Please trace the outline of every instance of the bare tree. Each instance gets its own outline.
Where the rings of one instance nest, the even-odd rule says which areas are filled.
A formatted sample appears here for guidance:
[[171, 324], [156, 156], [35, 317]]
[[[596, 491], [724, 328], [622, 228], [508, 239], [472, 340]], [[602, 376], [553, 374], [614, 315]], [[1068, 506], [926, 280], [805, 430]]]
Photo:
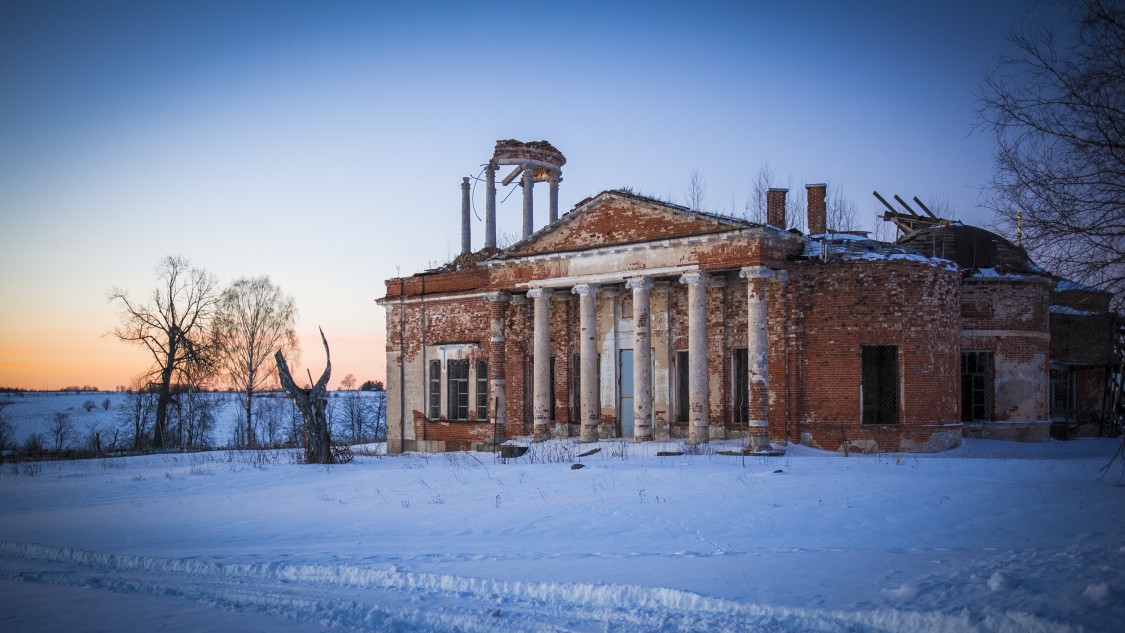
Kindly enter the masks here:
[[132, 440], [131, 444], [134, 450], [139, 450], [148, 444], [148, 437], [151, 422], [156, 404], [156, 395], [148, 389], [148, 383], [145, 375], [132, 379], [128, 391], [128, 397], [123, 404], [120, 413], [120, 427]]
[[1018, 52], [1002, 56], [987, 76], [978, 104], [978, 127], [996, 136], [996, 161], [990, 190], [983, 201], [995, 211], [1000, 226], [1011, 236], [1021, 224], [1023, 244], [1039, 262], [1052, 271], [1114, 293], [1115, 308], [1122, 309], [1125, 284], [1125, 4], [1120, 0], [1084, 0], [1071, 7], [1071, 30], [1056, 40], [1056, 33], [1047, 28], [1027, 28], [1014, 32], [1009, 38]]
[[854, 231], [858, 229], [858, 213], [856, 203], [844, 193], [844, 183], [829, 183], [828, 188], [829, 193], [826, 202], [826, 213], [827, 227], [829, 231], [838, 232]]
[[64, 446], [69, 440], [74, 428], [73, 424], [68, 413], [64, 412], [55, 412], [54, 418], [49, 427], [50, 434], [53, 441], [53, 449], [56, 454], [60, 454]]
[[0, 463], [3, 463], [4, 453], [10, 444], [14, 446], [12, 441], [13, 435], [13, 427], [5, 418], [2, 412], [7, 403], [0, 401]]
[[688, 186], [685, 192], [686, 206], [693, 211], [702, 211], [706, 190], [706, 182], [699, 169], [695, 168], [690, 174]]
[[253, 418], [253, 398], [255, 392], [272, 381], [275, 375], [265, 367], [269, 359], [279, 350], [293, 358], [298, 351], [298, 342], [295, 330], [296, 309], [294, 300], [271, 282], [267, 276], [237, 279], [223, 292], [214, 321], [215, 349], [222, 367], [232, 386], [239, 389], [243, 398], [247, 445], [256, 445]]
[[340, 383], [340, 389], [344, 394], [337, 394], [342, 401], [339, 405], [338, 413], [342, 418], [342, 423], [348, 434], [351, 442], [356, 444], [375, 439], [378, 434], [378, 422], [372, 404], [376, 398], [371, 398], [357, 388], [358, 382], [354, 375], [349, 373]]
[[326, 367], [320, 379], [308, 389], [301, 388], [294, 381], [282, 351], [278, 350], [275, 355], [276, 364], [281, 385], [286, 391], [295, 405], [300, 411], [304, 422], [303, 435], [305, 446], [305, 463], [316, 463], [331, 464], [337, 461], [332, 451], [329, 425], [326, 416], [326, 411], [328, 400], [327, 387], [331, 372], [330, 353], [326, 338], [322, 330], [320, 331], [326, 354]]
[[751, 192], [744, 207], [744, 218], [758, 224], [766, 224], [768, 220], [767, 213], [767, 191], [774, 186], [775, 177], [771, 171], [768, 163], [763, 162], [760, 166], [751, 185]]
[[207, 333], [218, 299], [215, 277], [203, 269], [192, 267], [188, 259], [177, 256], [167, 256], [157, 267], [158, 285], [146, 303], [133, 302], [124, 290], [114, 288], [108, 292], [109, 301], [119, 303], [121, 307], [120, 323], [112, 332], [120, 340], [145, 346], [153, 357], [152, 375], [158, 376], [159, 383], [152, 446], [160, 449], [166, 445], [167, 413], [173, 379], [183, 376], [191, 366], [208, 363]]
[[744, 207], [744, 217], [751, 222], [762, 224], [767, 223], [767, 193], [770, 188], [781, 187], [787, 189], [785, 209], [786, 222], [788, 226], [783, 228], [793, 228], [801, 231], [805, 230], [807, 217], [806, 200], [806, 193], [803, 187], [794, 187], [792, 175], [787, 175], [784, 181], [772, 170], [768, 163], [762, 163], [751, 185], [751, 193]]
[[873, 225], [873, 230], [871, 234], [871, 238], [880, 242], [892, 242], [895, 238], [890, 228], [891, 223], [883, 220], [882, 213], [876, 211], [874, 215]]

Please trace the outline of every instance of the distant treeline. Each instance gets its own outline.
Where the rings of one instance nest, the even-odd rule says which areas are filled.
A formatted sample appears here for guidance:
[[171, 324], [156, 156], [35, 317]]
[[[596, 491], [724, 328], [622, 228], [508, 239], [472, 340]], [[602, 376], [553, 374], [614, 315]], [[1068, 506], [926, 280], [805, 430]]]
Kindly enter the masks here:
[[[12, 394], [21, 393], [99, 393], [104, 391], [96, 386], [86, 385], [84, 386], [69, 386], [58, 389], [30, 389], [2, 386], [0, 386], [0, 393], [8, 393]], [[125, 387], [118, 387], [117, 391], [124, 391]]]
[[[55, 394], [67, 394], [98, 393], [114, 391], [121, 393], [133, 393], [136, 389], [119, 384], [114, 390], [103, 390], [95, 386], [89, 385], [79, 386], [73, 385], [58, 389], [34, 389], [0, 386], [0, 393], [13, 394], [30, 394], [34, 393]], [[180, 384], [173, 384], [170, 388], [173, 393], [184, 393], [190, 391], [228, 392], [232, 393], [236, 390], [231, 387], [224, 389], [202, 389]], [[377, 380], [368, 380], [358, 387], [358, 391], [384, 391], [384, 382]], [[149, 393], [156, 393], [159, 387], [158, 383], [148, 383], [143, 390]], [[277, 389], [265, 389], [260, 393], [281, 392]], [[354, 391], [356, 388], [348, 388], [341, 386], [340, 391]]]

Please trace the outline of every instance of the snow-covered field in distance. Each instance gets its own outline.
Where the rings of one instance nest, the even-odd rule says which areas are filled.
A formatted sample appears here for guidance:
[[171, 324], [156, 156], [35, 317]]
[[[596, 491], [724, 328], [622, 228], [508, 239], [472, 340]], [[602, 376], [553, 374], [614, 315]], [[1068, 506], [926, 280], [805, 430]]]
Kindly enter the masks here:
[[[31, 433], [40, 433], [50, 443], [50, 429], [57, 413], [65, 413], [69, 418], [72, 428], [66, 447], [71, 448], [85, 447], [89, 436], [95, 431], [100, 432], [103, 445], [108, 446], [114, 429], [119, 429], [118, 446], [128, 448], [129, 429], [132, 424], [130, 394], [122, 392], [0, 392], [0, 417], [13, 427], [10, 442], [19, 448]], [[215, 402], [215, 425], [207, 434], [208, 446], [221, 447], [233, 445], [235, 425], [239, 423], [241, 407], [238, 394], [226, 392], [204, 394]], [[257, 398], [289, 403], [287, 396], [281, 391], [258, 394]], [[384, 392], [353, 392], [364, 398], [384, 398]], [[335, 402], [349, 392], [330, 391], [330, 402]]]
[[747, 458], [710, 454], [657, 457], [655, 451], [681, 448], [679, 444], [601, 442], [599, 454], [577, 458], [589, 446], [561, 440], [534, 445], [528, 455], [505, 463], [486, 453], [357, 457], [350, 465], [300, 466], [288, 451], [172, 454], [42, 463], [37, 472], [10, 463], [0, 466], [0, 631], [185, 631], [453, 630], [694, 631], [1116, 631], [1125, 619], [1125, 543], [1121, 542], [1125, 488], [1114, 474], [1098, 479], [1118, 440], [1082, 440], [1031, 445], [970, 439], [959, 449], [940, 455], [835, 455], [792, 445], [784, 458]]

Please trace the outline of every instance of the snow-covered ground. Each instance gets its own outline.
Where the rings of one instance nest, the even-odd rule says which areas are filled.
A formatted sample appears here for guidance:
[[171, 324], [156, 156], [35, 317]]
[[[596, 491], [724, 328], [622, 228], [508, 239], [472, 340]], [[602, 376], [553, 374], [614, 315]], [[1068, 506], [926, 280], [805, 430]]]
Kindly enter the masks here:
[[830, 454], [792, 445], [784, 457], [748, 458], [711, 454], [659, 457], [655, 451], [681, 448], [678, 444], [601, 442], [599, 454], [576, 457], [590, 446], [559, 440], [533, 446], [528, 455], [504, 463], [488, 453], [359, 457], [349, 465], [298, 466], [289, 452], [208, 452], [0, 466], [0, 631], [572, 630], [577, 631], [1116, 631], [1125, 619], [1125, 544], [1121, 539], [1125, 502], [1117, 471], [1099, 480], [1099, 470], [1117, 447], [1114, 439], [1028, 445], [971, 439], [956, 451], [936, 456]]

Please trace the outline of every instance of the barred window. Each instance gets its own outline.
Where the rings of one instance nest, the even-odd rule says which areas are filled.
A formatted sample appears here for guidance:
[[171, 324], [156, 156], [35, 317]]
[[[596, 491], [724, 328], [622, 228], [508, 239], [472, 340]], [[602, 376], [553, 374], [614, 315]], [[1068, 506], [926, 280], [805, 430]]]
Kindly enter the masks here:
[[739, 426], [747, 427], [749, 419], [749, 385], [748, 362], [748, 348], [735, 348], [733, 352], [732, 365], [732, 414], [734, 423]]
[[448, 395], [447, 418], [451, 420], [468, 420], [468, 364], [469, 360], [448, 360], [447, 365], [447, 377]]
[[688, 351], [676, 351], [676, 422], [685, 423], [689, 421], [689, 366]]
[[899, 423], [899, 393], [898, 346], [862, 346], [862, 381], [861, 385], [862, 417], [863, 424], [887, 425]]
[[991, 395], [993, 380], [993, 352], [981, 351], [967, 351], [962, 353], [961, 387], [962, 401], [962, 421], [969, 422], [992, 419]]
[[1050, 372], [1050, 417], [1055, 420], [1073, 420], [1075, 416], [1076, 403], [1075, 398], [1075, 372], [1073, 368], [1067, 367], [1051, 367]]

